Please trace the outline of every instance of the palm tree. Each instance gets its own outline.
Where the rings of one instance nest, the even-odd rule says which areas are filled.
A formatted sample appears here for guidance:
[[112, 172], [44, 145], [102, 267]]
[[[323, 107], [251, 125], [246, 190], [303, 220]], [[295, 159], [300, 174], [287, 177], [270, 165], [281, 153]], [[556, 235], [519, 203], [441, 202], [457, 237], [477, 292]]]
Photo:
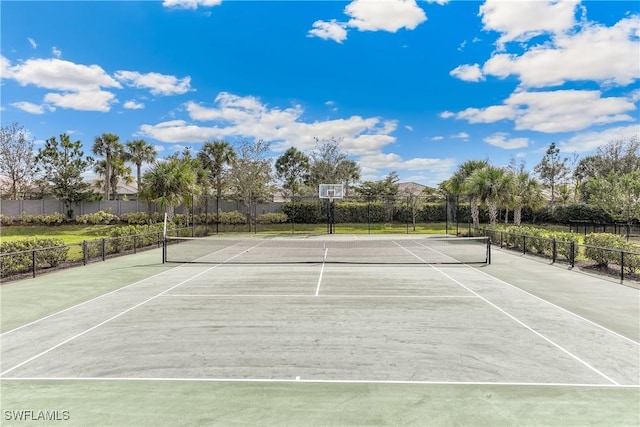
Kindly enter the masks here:
[[349, 193], [350, 185], [355, 183], [360, 180], [360, 168], [358, 164], [353, 160], [345, 159], [340, 162], [337, 166], [337, 172], [340, 178], [344, 183], [344, 196], [347, 197]]
[[[118, 196], [117, 186], [122, 178], [125, 183], [130, 184], [135, 181], [131, 175], [131, 168], [127, 166], [123, 156], [117, 156], [112, 159], [110, 179], [109, 185], [111, 190], [111, 195], [114, 200], [117, 200]], [[97, 161], [94, 166], [94, 171], [100, 176], [105, 177], [105, 180], [98, 180], [98, 185], [103, 186], [106, 179], [106, 159], [104, 160]]]
[[143, 185], [140, 195], [142, 199], [151, 201], [157, 203], [172, 219], [175, 207], [183, 203], [189, 206], [193, 199], [192, 195], [199, 192], [197, 185], [197, 175], [189, 162], [182, 159], [170, 158], [165, 161], [154, 163], [151, 169], [144, 174], [142, 180]]
[[[216, 215], [219, 215], [219, 204], [225, 182], [226, 167], [232, 165], [237, 156], [235, 151], [231, 144], [225, 141], [215, 141], [211, 142], [205, 142], [198, 156], [205, 170], [209, 171], [210, 177], [214, 185], [216, 192]], [[215, 222], [217, 227], [218, 221]]]
[[142, 176], [141, 171], [141, 167], [143, 163], [152, 163], [155, 159], [157, 152], [154, 147], [143, 139], [138, 139], [131, 141], [126, 142], [126, 160], [136, 165], [136, 179], [138, 196], [140, 192]]
[[489, 165], [489, 166], [476, 170], [469, 178], [466, 187], [471, 193], [475, 195], [483, 202], [487, 204], [489, 212], [490, 224], [494, 226], [497, 222], [498, 205], [508, 199], [510, 181], [509, 176], [504, 169]]
[[469, 160], [458, 166], [458, 168], [454, 174], [442, 187], [444, 190], [456, 195], [469, 194], [471, 206], [471, 211], [473, 222], [473, 228], [479, 228], [479, 209], [480, 199], [478, 194], [474, 194], [468, 186], [468, 182], [471, 176], [478, 170], [488, 166], [488, 162], [485, 160]]
[[521, 215], [523, 207], [528, 207], [534, 209], [544, 206], [544, 199], [541, 192], [541, 186], [539, 182], [527, 172], [522, 171], [515, 176], [513, 188], [514, 212], [514, 225], [521, 225]]
[[112, 163], [114, 156], [116, 156], [118, 152], [122, 151], [122, 146], [119, 142], [119, 138], [117, 135], [109, 133], [103, 133], [101, 136], [95, 137], [94, 143], [92, 149], [93, 153], [100, 156], [104, 156], [105, 162], [104, 176], [105, 196], [106, 200], [110, 200], [110, 193], [111, 175]]

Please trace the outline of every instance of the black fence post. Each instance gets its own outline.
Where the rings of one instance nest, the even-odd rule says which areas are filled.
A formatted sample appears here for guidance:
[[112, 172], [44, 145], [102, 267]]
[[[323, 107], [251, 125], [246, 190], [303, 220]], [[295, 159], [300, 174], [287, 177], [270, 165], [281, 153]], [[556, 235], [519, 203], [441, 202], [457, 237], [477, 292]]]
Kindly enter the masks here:
[[163, 239], [159, 239], [159, 243], [161, 240], [162, 244], [162, 262], [163, 264], [166, 263], [167, 259], [167, 241], [166, 237]]
[[522, 235], [523, 241], [523, 254], [527, 255], [526, 254], [526, 235]]
[[576, 242], [572, 241], [570, 243], [570, 266], [573, 268], [575, 265], [575, 243]]
[[487, 240], [487, 264], [491, 264], [491, 239], [490, 236]]
[[133, 251], [135, 255], [137, 252], [137, 235], [134, 235], [133, 238]]
[[624, 267], [625, 269], [624, 260], [625, 256], [624, 258], [625, 251], [621, 250], [620, 253], [621, 253], [620, 266], [620, 280], [622, 284], [624, 281]]
[[88, 262], [88, 244], [86, 240], [83, 240], [82, 244], [83, 256], [83, 265], [85, 265], [86, 266]]
[[101, 239], [102, 253], [102, 261], [105, 261], [106, 257], [106, 239], [104, 238]]
[[32, 250], [32, 277], [35, 278], [36, 276], [36, 250]]
[[555, 263], [557, 258], [557, 243], [555, 238], [553, 238], [552, 241], [552, 263]]
[[500, 231], [500, 247], [502, 250], [503, 246], [503, 236], [504, 232], [502, 231]]

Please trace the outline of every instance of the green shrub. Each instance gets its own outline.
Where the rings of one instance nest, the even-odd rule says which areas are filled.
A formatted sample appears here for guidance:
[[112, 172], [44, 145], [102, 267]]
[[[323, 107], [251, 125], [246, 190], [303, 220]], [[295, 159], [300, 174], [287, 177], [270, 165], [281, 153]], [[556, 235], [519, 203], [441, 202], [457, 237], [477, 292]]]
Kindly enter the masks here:
[[600, 266], [605, 267], [610, 263], [619, 263], [620, 259], [620, 252], [610, 249], [625, 249], [626, 243], [622, 237], [608, 233], [592, 233], [585, 236], [585, 256], [589, 259], [594, 261]]
[[223, 224], [246, 224], [247, 220], [245, 215], [237, 211], [233, 211], [231, 212], [225, 212], [219, 213], [219, 222]]
[[133, 225], [142, 225], [158, 223], [163, 221], [162, 217], [159, 213], [155, 212], [150, 215], [145, 212], [138, 212], [134, 213], [129, 213], [121, 215], [120, 219], [123, 221]]
[[94, 225], [105, 224], [113, 224], [118, 222], [119, 220], [118, 216], [110, 212], [99, 211], [99, 212], [82, 215], [75, 218], [75, 221], [80, 224], [90, 224]]
[[13, 225], [13, 221], [14, 222], [13, 218], [2, 214], [0, 214], [0, 225], [4, 226], [8, 226]]
[[261, 224], [273, 224], [286, 223], [288, 219], [285, 213], [266, 213], [264, 214], [260, 214], [257, 218], [257, 222]]
[[640, 244], [635, 244], [629, 243], [625, 245], [625, 250], [630, 253], [625, 253], [624, 266], [628, 272], [633, 273], [640, 272]]
[[290, 221], [300, 224], [311, 224], [320, 223], [326, 220], [326, 211], [323, 217], [321, 202], [311, 202], [297, 201], [295, 202], [287, 202], [281, 205], [282, 212], [288, 217]]
[[24, 239], [13, 241], [0, 243], [0, 253], [5, 254], [20, 252], [14, 255], [6, 255], [0, 258], [0, 276], [5, 277], [15, 274], [23, 273], [31, 270], [33, 261], [32, 256], [34, 249], [43, 249], [35, 252], [36, 262], [36, 268], [55, 267], [67, 260], [69, 247], [64, 245], [63, 239], [47, 238], [30, 237]]

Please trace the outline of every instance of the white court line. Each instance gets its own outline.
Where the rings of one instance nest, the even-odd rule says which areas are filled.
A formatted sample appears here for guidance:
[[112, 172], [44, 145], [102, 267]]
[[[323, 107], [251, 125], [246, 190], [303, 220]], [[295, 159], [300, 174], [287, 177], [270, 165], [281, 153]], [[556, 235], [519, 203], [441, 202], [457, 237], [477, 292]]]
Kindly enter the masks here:
[[[495, 304], [488, 300], [457, 280], [432, 265], [430, 266], [432, 268], [470, 292], [476, 295], [481, 299], [528, 330], [538, 336], [591, 370], [614, 384], [619, 385], [617, 382], [566, 349], [526, 324]], [[413, 255], [418, 259], [423, 260], [419, 256], [415, 254], [408, 249], [401, 246], [405, 250]]]
[[[180, 286], [185, 283], [190, 281], [214, 269], [223, 263], [219, 263], [199, 273], [194, 275], [167, 289], [125, 310], [90, 328], [73, 336], [46, 350], [41, 352], [18, 364], [0, 373], [0, 377], [48, 353], [75, 339], [84, 335], [113, 320], [118, 318], [131, 311], [147, 303]], [[241, 252], [224, 261], [226, 262], [234, 258], [241, 255]], [[259, 246], [262, 242], [253, 247]]]
[[99, 299], [121, 291], [133, 286], [162, 275], [173, 268], [177, 268], [183, 266], [190, 265], [185, 263], [171, 267], [166, 270], [161, 272], [137, 281], [130, 284], [98, 296], [72, 306], [35, 320], [5, 332], [0, 333], [0, 337], [11, 333], [27, 327], [63, 313], [89, 303]]
[[468, 265], [464, 265], [497, 281], [507, 285], [520, 291], [536, 299], [546, 303], [564, 312], [572, 315], [584, 321], [600, 328], [614, 335], [619, 338], [623, 339], [633, 344], [640, 346], [640, 342], [634, 340], [618, 333], [604, 326], [597, 323], [569, 310], [555, 304], [531, 293], [512, 284], [487, 273], [483, 271]]
[[130, 284], [98, 296], [77, 304], [57, 312], [51, 314], [33, 321], [0, 334], [0, 338], [1, 337], [16, 331], [27, 327], [47, 319], [81, 306], [97, 300], [128, 288], [159, 276], [164, 274], [171, 269], [179, 267], [180, 266], [174, 266], [176, 267], [171, 267], [167, 270], [145, 278]]
[[[541, 297], [535, 295], [517, 286], [496, 277], [473, 266], [466, 264], [461, 265], [465, 267], [471, 269], [488, 277], [496, 281], [509, 286], [525, 294], [554, 307], [581, 320], [586, 322], [631, 343], [640, 346], [640, 342], [634, 340], [623, 335], [595, 322], [569, 310], [553, 303]], [[426, 248], [444, 255], [443, 253], [425, 245], [421, 245]]]
[[323, 257], [323, 261], [320, 272], [319, 278], [317, 284], [315, 295], [317, 297], [319, 294], [322, 279], [324, 270], [326, 264], [326, 260], [328, 251], [328, 248], [325, 248], [324, 256]]
[[[311, 298], [312, 296], [305, 294], [165, 294], [160, 297], [167, 298], [175, 297], [178, 298]], [[320, 295], [314, 295], [313, 297], [318, 296], [324, 298], [347, 298], [351, 299], [358, 298], [397, 298], [410, 299], [414, 298], [419, 299], [466, 298], [477, 299], [478, 297], [474, 295], [373, 295], [351, 294], [324, 294]]]
[[110, 382], [204, 382], [237, 383], [302, 383], [343, 384], [378, 384], [401, 385], [443, 385], [466, 386], [508, 386], [531, 387], [561, 387], [592, 388], [635, 389], [640, 389], [640, 385], [631, 385], [592, 383], [563, 383], [509, 382], [484, 382], [450, 381], [392, 380], [339, 379], [308, 379], [286, 378], [207, 378], [169, 377], [45, 377], [4, 377], [1, 381], [60, 381], [83, 382], [95, 382], [99, 381]]

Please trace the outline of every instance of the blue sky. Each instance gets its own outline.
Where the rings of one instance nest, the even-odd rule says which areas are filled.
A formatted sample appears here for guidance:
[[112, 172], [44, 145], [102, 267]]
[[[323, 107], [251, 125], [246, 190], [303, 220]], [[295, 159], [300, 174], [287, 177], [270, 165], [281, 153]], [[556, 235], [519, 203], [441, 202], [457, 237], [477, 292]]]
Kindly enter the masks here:
[[640, 134], [638, 107], [640, 99], [640, 3], [633, 1], [420, 1], [408, 0], [300, 1], [167, 0], [163, 1], [1, 2], [1, 113], [3, 126], [15, 121], [24, 126], [38, 143], [65, 132], [82, 141], [88, 154], [95, 137], [104, 132], [118, 133], [122, 142], [143, 137], [157, 148], [161, 158], [190, 146], [196, 152], [206, 140], [263, 139], [270, 142], [274, 158], [291, 146], [307, 152], [314, 149], [314, 138], [339, 138], [344, 151], [361, 164], [363, 179], [379, 179], [396, 170], [402, 180], [434, 185], [449, 177], [459, 163], [472, 159], [487, 159], [497, 165], [523, 161], [529, 170], [538, 163], [549, 144], [554, 141], [568, 157], [587, 155], [609, 141]]

